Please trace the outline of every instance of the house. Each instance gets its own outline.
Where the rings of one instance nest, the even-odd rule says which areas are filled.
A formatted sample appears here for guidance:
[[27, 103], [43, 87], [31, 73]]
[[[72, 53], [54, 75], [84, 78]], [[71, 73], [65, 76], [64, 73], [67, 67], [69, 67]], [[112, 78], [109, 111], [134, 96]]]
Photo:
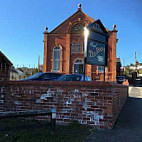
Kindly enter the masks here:
[[[48, 28], [46, 26], [44, 33], [44, 50], [43, 71], [45, 72], [49, 71], [52, 72], [58, 72], [62, 73], [67, 74], [77, 73], [82, 74], [84, 69], [84, 27], [95, 21], [95, 20], [82, 11], [81, 4], [79, 4], [77, 12], [76, 12], [59, 25], [53, 30], [50, 32], [48, 32]], [[107, 27], [106, 30], [109, 34], [108, 47], [108, 55], [107, 66], [105, 69], [105, 73], [106, 80], [113, 81], [117, 80], [116, 79], [116, 52], [117, 34], [116, 25], [114, 25], [112, 30], [109, 30]], [[87, 64], [86, 67], [86, 74], [92, 78], [93, 80], [96, 79], [103, 80], [104, 72], [104, 68], [103, 66], [99, 66]], [[97, 28], [101, 28], [99, 26], [99, 24]]]
[[122, 66], [120, 58], [117, 58], [116, 61], [116, 67], [117, 75], [118, 77], [121, 73], [121, 68]]
[[25, 76], [22, 70], [21, 70], [17, 68], [14, 68], [12, 65], [10, 72], [10, 80], [18, 80], [24, 78], [25, 78]]
[[0, 81], [6, 81], [10, 79], [10, 69], [12, 65], [12, 64], [8, 58], [0, 51]]

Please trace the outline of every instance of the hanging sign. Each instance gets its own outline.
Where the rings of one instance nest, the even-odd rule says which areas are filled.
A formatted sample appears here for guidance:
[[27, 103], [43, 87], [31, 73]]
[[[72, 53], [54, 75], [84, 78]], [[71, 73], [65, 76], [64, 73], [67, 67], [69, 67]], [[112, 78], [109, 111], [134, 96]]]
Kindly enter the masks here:
[[86, 53], [87, 51], [86, 58], [86, 63], [88, 64], [100, 66], [107, 66], [107, 61], [108, 53], [107, 49], [108, 51], [108, 39], [109, 35], [105, 28], [101, 22], [102, 21], [98, 20], [90, 24], [87, 28], [89, 32], [87, 40], [85, 40], [86, 44], [84, 45], [88, 46], [85, 48], [87, 48]]

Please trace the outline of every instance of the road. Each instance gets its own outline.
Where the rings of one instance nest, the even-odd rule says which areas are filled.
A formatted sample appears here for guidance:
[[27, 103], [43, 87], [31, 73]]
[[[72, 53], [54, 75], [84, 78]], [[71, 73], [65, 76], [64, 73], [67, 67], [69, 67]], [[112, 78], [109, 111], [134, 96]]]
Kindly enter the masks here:
[[122, 110], [114, 127], [112, 130], [94, 130], [92, 133], [84, 142], [142, 142], [142, 87], [129, 87], [129, 97], [126, 102]]

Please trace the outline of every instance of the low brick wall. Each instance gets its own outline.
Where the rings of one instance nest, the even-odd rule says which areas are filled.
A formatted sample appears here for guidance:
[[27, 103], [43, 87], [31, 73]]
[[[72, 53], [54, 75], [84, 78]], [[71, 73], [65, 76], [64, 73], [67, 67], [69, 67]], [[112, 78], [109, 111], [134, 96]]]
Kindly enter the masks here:
[[[0, 82], [0, 112], [9, 111], [37, 110], [46, 109], [56, 108], [57, 112], [57, 123], [65, 123], [63, 124], [69, 123], [74, 120], [77, 120], [79, 123], [84, 124], [91, 125], [97, 128], [112, 128], [127, 98], [128, 88], [127, 86], [121, 85], [116, 84], [108, 82], [34, 82], [28, 82], [12, 81], [7, 82]], [[48, 116], [40, 118], [47, 119]]]

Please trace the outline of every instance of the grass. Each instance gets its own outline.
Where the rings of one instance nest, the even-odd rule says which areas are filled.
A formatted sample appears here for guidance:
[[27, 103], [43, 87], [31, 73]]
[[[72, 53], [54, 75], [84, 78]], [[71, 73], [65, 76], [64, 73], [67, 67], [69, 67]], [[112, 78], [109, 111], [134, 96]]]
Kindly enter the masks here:
[[71, 123], [69, 126], [61, 126], [57, 125], [56, 128], [56, 130], [54, 134], [51, 134], [50, 127], [50, 123], [49, 123], [46, 121], [29, 120], [19, 119], [6, 119], [0, 121], [0, 142], [82, 142], [91, 132], [91, 128], [87, 126], [81, 125], [76, 122]]

